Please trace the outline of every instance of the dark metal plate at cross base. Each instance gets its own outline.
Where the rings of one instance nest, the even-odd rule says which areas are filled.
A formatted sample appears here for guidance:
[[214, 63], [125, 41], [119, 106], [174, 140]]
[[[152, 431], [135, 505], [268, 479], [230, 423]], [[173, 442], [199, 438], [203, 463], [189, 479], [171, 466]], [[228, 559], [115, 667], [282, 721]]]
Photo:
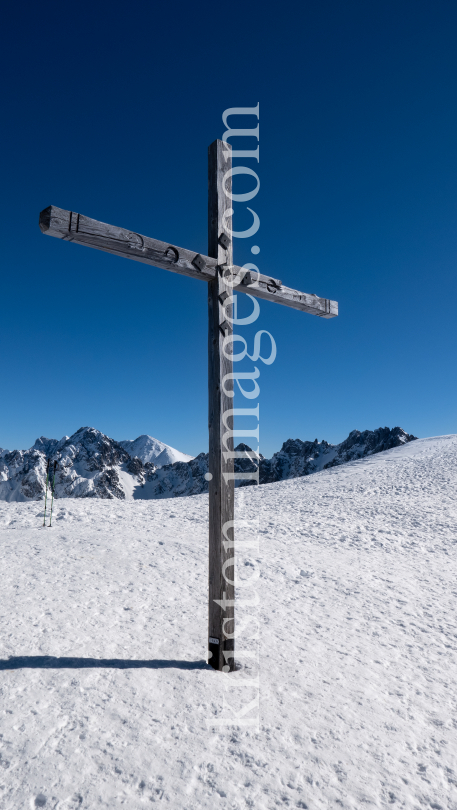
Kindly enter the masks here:
[[219, 639], [214, 637], [209, 637], [208, 646], [209, 653], [208, 656], [208, 662], [215, 670], [228, 672], [236, 669], [234, 658], [234, 639], [223, 639], [222, 646]]
[[209, 637], [208, 646], [209, 653], [208, 658], [208, 663], [216, 669], [219, 669], [220, 643], [219, 638]]

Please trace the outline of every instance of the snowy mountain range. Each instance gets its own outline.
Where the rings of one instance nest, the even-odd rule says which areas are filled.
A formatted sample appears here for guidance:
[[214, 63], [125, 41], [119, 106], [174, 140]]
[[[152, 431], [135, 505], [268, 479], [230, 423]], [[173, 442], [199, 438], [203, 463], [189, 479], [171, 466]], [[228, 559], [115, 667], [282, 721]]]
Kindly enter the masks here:
[[[209, 491], [205, 475], [208, 471], [208, 454], [202, 453], [195, 458], [186, 455], [145, 434], [134, 440], [115, 441], [94, 428], [83, 427], [70, 437], [66, 436], [59, 440], [40, 437], [28, 451], [0, 451], [0, 500], [9, 501], [42, 500], [45, 494], [47, 458], [51, 460], [51, 472], [56, 462], [55, 498], [93, 498], [129, 500], [136, 499], [159, 499], [201, 494]], [[235, 460], [235, 470], [240, 471], [254, 471], [259, 462], [259, 482], [263, 484], [304, 476], [357, 459], [403, 445], [417, 438], [398, 427], [391, 429], [386, 427], [370, 431], [352, 431], [346, 440], [334, 446], [324, 440], [315, 442], [288, 439], [270, 460], [260, 455], [258, 463], [248, 457]], [[250, 451], [248, 445], [240, 444], [236, 449], [240, 451]], [[240, 482], [241, 486], [252, 482]]]

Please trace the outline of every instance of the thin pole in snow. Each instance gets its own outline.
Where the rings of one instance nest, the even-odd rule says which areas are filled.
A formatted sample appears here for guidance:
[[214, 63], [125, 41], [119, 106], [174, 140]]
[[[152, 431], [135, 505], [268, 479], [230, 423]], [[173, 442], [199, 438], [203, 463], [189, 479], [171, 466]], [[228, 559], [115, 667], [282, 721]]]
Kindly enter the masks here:
[[45, 525], [46, 513], [47, 493], [48, 489], [49, 471], [50, 464], [50, 460], [48, 457], [47, 461], [47, 465], [46, 484], [45, 502], [44, 515], [43, 524], [43, 528]]
[[52, 517], [53, 501], [54, 497], [55, 485], [55, 479], [56, 471], [57, 461], [54, 461], [53, 481], [52, 490], [52, 498], [51, 503], [50, 520], [49, 527], [51, 527]]

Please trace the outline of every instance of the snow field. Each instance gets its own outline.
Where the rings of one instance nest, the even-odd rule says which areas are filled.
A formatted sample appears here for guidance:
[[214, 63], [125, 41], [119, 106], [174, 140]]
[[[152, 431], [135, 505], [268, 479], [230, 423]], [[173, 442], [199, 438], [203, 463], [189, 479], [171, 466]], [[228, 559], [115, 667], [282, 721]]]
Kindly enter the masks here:
[[[240, 686], [244, 671], [226, 677], [206, 666], [207, 496], [133, 502], [63, 499], [54, 502], [53, 528], [43, 530], [41, 503], [0, 503], [2, 590], [0, 605], [0, 806], [6, 810], [29, 808], [143, 808], [155, 803], [182, 810], [224, 808], [388, 808], [451, 810], [457, 809], [456, 504], [457, 436], [423, 440], [304, 478], [237, 491], [237, 515], [259, 520], [260, 553], [240, 562], [249, 569], [259, 560], [261, 575], [256, 587], [261, 602], [252, 614], [260, 617], [260, 730], [232, 727], [212, 731], [206, 721], [230, 715], [223, 700], [238, 708], [256, 696], [252, 687]], [[253, 638], [237, 642], [256, 650]]]

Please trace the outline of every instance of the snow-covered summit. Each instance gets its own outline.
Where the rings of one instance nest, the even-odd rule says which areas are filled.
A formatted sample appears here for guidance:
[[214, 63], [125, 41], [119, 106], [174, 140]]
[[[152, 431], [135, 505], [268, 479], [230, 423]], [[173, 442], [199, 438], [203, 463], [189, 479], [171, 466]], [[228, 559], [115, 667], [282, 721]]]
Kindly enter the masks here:
[[225, 676], [206, 666], [208, 553], [208, 498], [204, 495], [185, 499], [139, 501], [60, 499], [54, 502], [53, 528], [42, 528], [43, 503], [0, 503], [2, 566], [0, 741], [3, 810], [43, 807], [47, 810], [138, 810], [155, 807], [188, 810], [271, 810], [275, 808], [322, 810], [456, 810], [457, 691], [456, 596], [457, 435], [408, 442], [310, 475], [236, 491], [236, 515], [246, 520], [259, 544], [238, 545], [236, 576], [249, 587], [239, 588], [237, 658], [245, 669]]
[[144, 434], [133, 440], [123, 440], [118, 442], [129, 454], [132, 457], [137, 457], [144, 463], [152, 462], [157, 468], [177, 462], [189, 462], [193, 457], [183, 453], [148, 435]]

